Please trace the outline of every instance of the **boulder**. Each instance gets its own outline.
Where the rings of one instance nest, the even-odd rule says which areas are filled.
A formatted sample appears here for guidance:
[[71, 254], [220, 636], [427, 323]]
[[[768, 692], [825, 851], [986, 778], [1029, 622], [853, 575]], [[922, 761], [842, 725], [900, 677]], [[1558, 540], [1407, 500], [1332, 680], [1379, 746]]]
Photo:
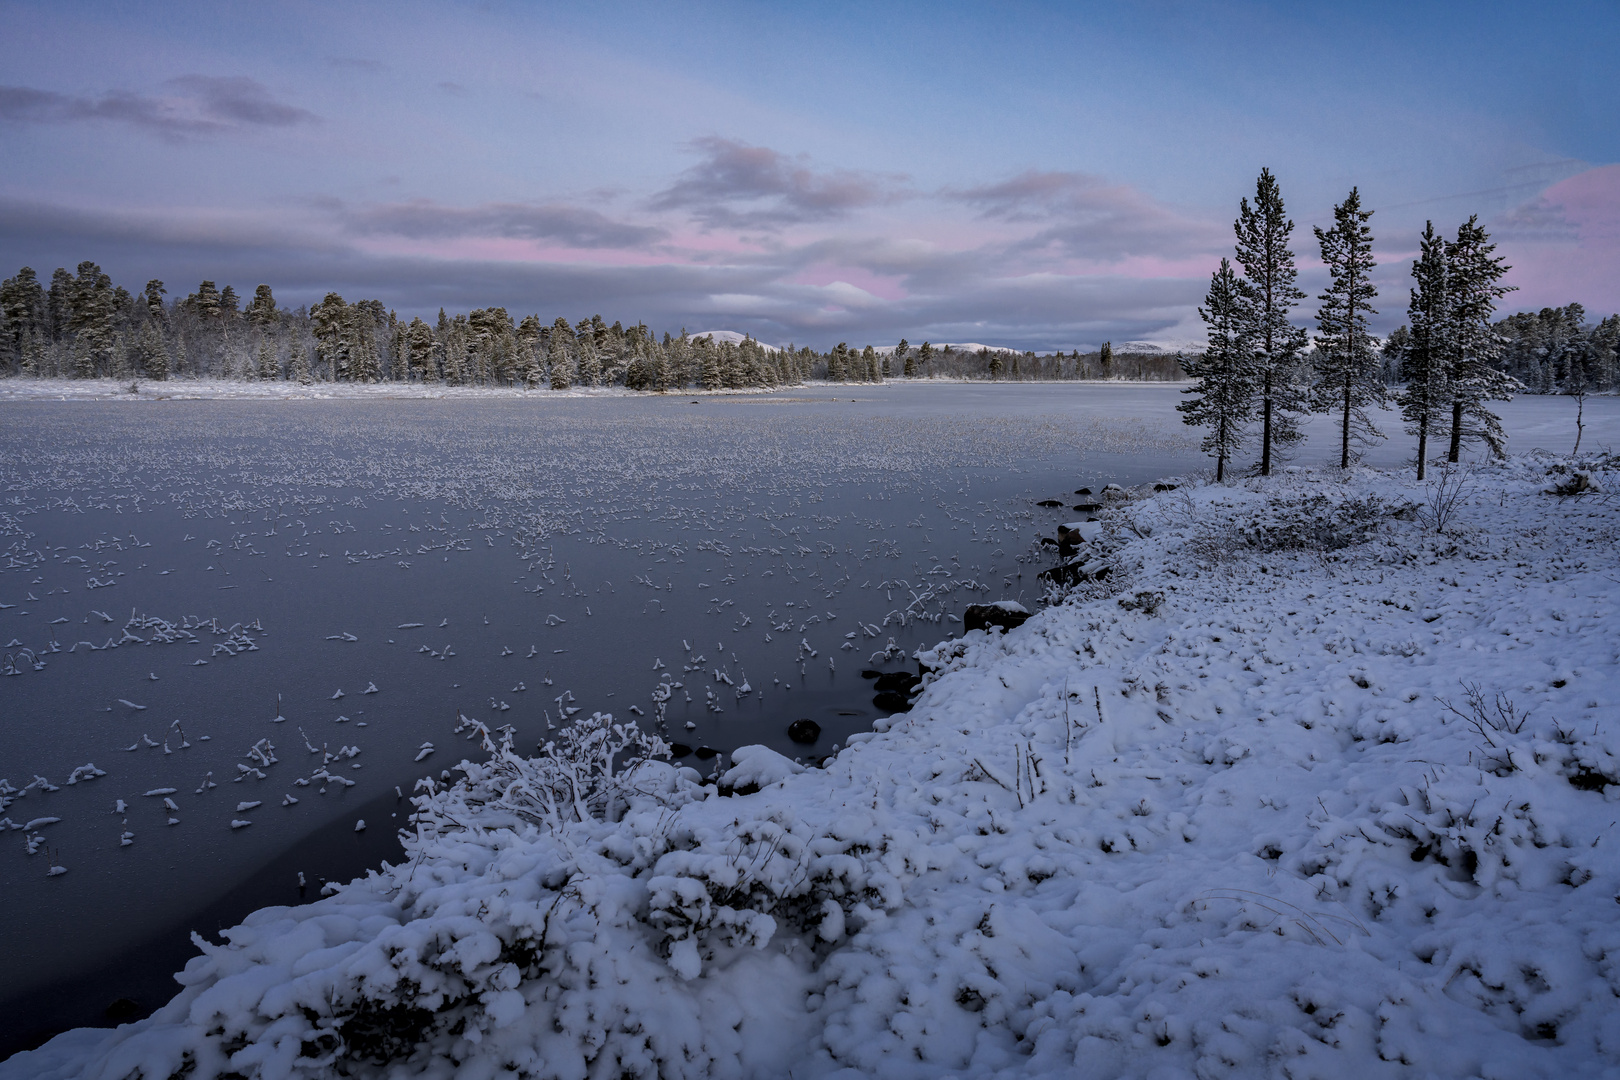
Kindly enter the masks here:
[[1091, 502], [1076, 503], [1072, 506], [1073, 511], [1081, 513], [1092, 513], [1100, 511], [1102, 507], [1101, 503]]
[[908, 712], [912, 706], [911, 698], [908, 694], [890, 691], [879, 693], [874, 696], [873, 703], [876, 708], [890, 714]]
[[793, 742], [806, 745], [815, 743], [819, 738], [821, 731], [820, 725], [814, 721], [807, 718], [802, 718], [792, 722], [788, 727], [787, 732], [788, 736]]
[[1040, 500], [1036, 505], [1047, 508], [1060, 507], [1063, 505], [1061, 501], [1053, 499]]
[[749, 745], [736, 748], [730, 756], [734, 766], [719, 777], [718, 786], [722, 795], [747, 795], [804, 771], [803, 766], [762, 745]]
[[878, 692], [891, 692], [908, 693], [921, 682], [920, 677], [904, 671], [885, 673], [879, 676], [874, 684], [874, 690]]
[[1162, 482], [1154, 483], [1153, 490], [1156, 492], [1165, 492], [1177, 490], [1178, 485], [1174, 483]]
[[688, 756], [692, 754], [693, 748], [685, 743], [669, 743], [671, 757], [676, 759]]
[[1080, 495], [1091, 495], [1093, 490], [1088, 487], [1082, 487], [1081, 489], [1077, 489], [1073, 494]]
[[991, 604], [977, 604], [967, 606], [963, 616], [964, 633], [977, 629], [988, 631], [992, 626], [1007, 630], [1016, 628], [1029, 618], [1031, 613], [1015, 601], [1001, 601]]
[[693, 752], [695, 757], [701, 760], [708, 760], [718, 756], [719, 751], [709, 746], [700, 746]]
[[861, 671], [861, 677], [864, 679], [875, 679], [880, 677], [883, 673], [875, 669], [868, 668]]
[[1105, 560], [1097, 559], [1085, 562], [1077, 558], [1070, 561], [1040, 572], [1039, 577], [1058, 585], [1071, 586], [1090, 581], [1104, 581], [1111, 574], [1111, 567]]

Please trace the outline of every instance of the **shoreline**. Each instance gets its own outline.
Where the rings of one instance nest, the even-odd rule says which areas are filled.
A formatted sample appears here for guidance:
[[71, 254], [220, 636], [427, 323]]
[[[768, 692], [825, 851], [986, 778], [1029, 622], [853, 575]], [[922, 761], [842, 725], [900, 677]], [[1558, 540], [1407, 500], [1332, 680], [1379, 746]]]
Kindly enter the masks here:
[[361, 878], [313, 905], [259, 912], [187, 966], [185, 991], [150, 1019], [112, 1032], [79, 1030], [0, 1066], [0, 1077], [69, 1077], [94, 1064], [194, 1062], [199, 1076], [276, 1060], [306, 1076], [335, 1054], [389, 1058], [404, 1072], [447, 1076], [453, 1062], [572, 1074], [609, 1054], [634, 1073], [826, 1076], [836, 1072], [1020, 1076], [1264, 1068], [1280, 1060], [1366, 1075], [1396, 1062], [1437, 1076], [1591, 1074], [1620, 1065], [1612, 907], [1620, 872], [1606, 813], [1620, 797], [1620, 732], [1605, 729], [1603, 708], [1620, 697], [1612, 630], [1620, 595], [1613, 573], [1615, 459], [1587, 461], [1598, 492], [1578, 499], [1547, 494], [1572, 468], [1547, 454], [1476, 466], [1445, 533], [1433, 521], [1436, 491], [1389, 472], [1296, 469], [1266, 482], [1191, 486], [1110, 506], [1089, 555], [1113, 571], [1005, 635], [975, 631], [922, 654], [933, 671], [914, 710], [856, 738], [826, 769], [803, 771], [763, 748], [738, 753], [723, 785], [761, 791], [729, 799], [669, 766], [648, 769], [607, 818], [537, 826], [532, 803], [502, 803], [505, 778], [547, 776], [559, 764], [506, 758], [466, 767], [468, 782], [419, 801], [429, 836], [409, 847], [415, 866]]

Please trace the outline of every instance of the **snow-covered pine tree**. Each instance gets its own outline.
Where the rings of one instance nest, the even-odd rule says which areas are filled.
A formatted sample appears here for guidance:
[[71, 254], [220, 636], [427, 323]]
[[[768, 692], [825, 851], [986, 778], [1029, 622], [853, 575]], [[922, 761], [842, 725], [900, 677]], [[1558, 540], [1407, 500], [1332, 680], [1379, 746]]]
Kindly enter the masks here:
[[149, 317], [145, 321], [137, 338], [135, 348], [135, 364], [139, 376], [154, 380], [167, 379], [169, 363], [160, 326], [156, 319]]
[[303, 342], [295, 342], [291, 345], [292, 363], [291, 378], [303, 386], [309, 386], [313, 381], [309, 347]]
[[1105, 341], [1099, 351], [1099, 365], [1103, 378], [1111, 377], [1112, 369], [1113, 350], [1110, 341]]
[[271, 287], [267, 284], [259, 284], [255, 290], [254, 298], [250, 303], [246, 313], [249, 324], [262, 330], [274, 324], [277, 319], [277, 310]]
[[865, 371], [865, 378], [869, 381], [875, 383], [882, 381], [882, 375], [875, 349], [870, 344], [862, 349], [861, 357]]
[[519, 351], [519, 369], [520, 377], [525, 387], [531, 389], [537, 388], [542, 380], [542, 366], [539, 352], [542, 335], [542, 329], [537, 314], [530, 314], [523, 319], [517, 328], [516, 335]]
[[569, 349], [573, 336], [573, 331], [565, 318], [559, 316], [554, 322], [549, 334], [548, 347], [550, 386], [552, 390], [566, 390], [573, 384], [573, 359]]
[[925, 340], [919, 348], [917, 355], [917, 373], [926, 376], [929, 372], [929, 365], [936, 353], [930, 341]]
[[1417, 436], [1417, 480], [1425, 480], [1429, 437], [1444, 429], [1450, 403], [1447, 356], [1453, 328], [1450, 276], [1446, 242], [1429, 221], [1420, 241], [1420, 257], [1413, 264], [1411, 273], [1418, 284], [1410, 292], [1408, 335], [1400, 348], [1400, 374], [1405, 386], [1395, 397], [1411, 433]]
[[699, 358], [699, 384], [705, 391], [712, 391], [720, 388], [723, 381], [723, 373], [720, 368], [718, 352], [710, 335], [694, 340], [693, 347]]
[[1377, 295], [1369, 274], [1376, 265], [1371, 252], [1373, 237], [1367, 223], [1374, 212], [1362, 209], [1358, 189], [1353, 187], [1345, 201], [1334, 208], [1335, 223], [1332, 229], [1313, 228], [1331, 279], [1327, 290], [1319, 296], [1316, 378], [1312, 401], [1320, 411], [1340, 413], [1341, 468], [1348, 468], [1352, 459], [1351, 443], [1363, 444], [1381, 437], [1366, 408], [1386, 403], [1388, 394], [1380, 378], [1379, 358], [1367, 326], [1367, 315], [1377, 314], [1370, 301]]
[[913, 353], [908, 341], [903, 337], [897, 345], [893, 354], [894, 360], [901, 365], [901, 370], [905, 377], [910, 378], [916, 375]]
[[1447, 380], [1450, 388], [1452, 412], [1448, 462], [1459, 462], [1463, 438], [1480, 438], [1498, 455], [1505, 453], [1506, 435], [1497, 416], [1485, 406], [1489, 400], [1507, 400], [1523, 385], [1495, 367], [1503, 348], [1503, 337], [1492, 323], [1496, 301], [1516, 287], [1499, 284], [1509, 267], [1497, 256], [1485, 230], [1478, 223], [1475, 214], [1458, 229], [1457, 241], [1447, 245], [1453, 314]]
[[408, 375], [422, 382], [433, 381], [434, 374], [433, 363], [433, 327], [418, 319], [411, 319], [410, 324], [405, 329], [405, 346], [410, 357], [407, 362]]
[[[341, 296], [334, 292], [329, 292], [322, 300], [310, 309], [310, 326], [314, 336], [317, 366], [325, 367], [330, 378], [342, 378], [346, 363], [345, 329], [347, 322], [347, 305]], [[212, 286], [212, 282], [204, 282], [204, 286]]]
[[109, 277], [95, 262], [86, 261], [79, 263], [70, 298], [68, 327], [73, 339], [74, 374], [79, 377], [93, 377], [99, 374], [110, 374], [113, 354], [114, 320], [113, 288]]
[[16, 275], [0, 284], [0, 319], [3, 323], [7, 360], [18, 365], [21, 370], [28, 366], [28, 356], [40, 335], [45, 332], [46, 305], [45, 294], [33, 268], [22, 267]]
[[1200, 449], [1216, 456], [1216, 482], [1224, 482], [1227, 464], [1243, 444], [1254, 410], [1256, 371], [1252, 344], [1247, 336], [1254, 324], [1247, 310], [1250, 298], [1225, 257], [1212, 277], [1204, 307], [1197, 309], [1208, 330], [1208, 345], [1201, 355], [1182, 359], [1183, 367], [1196, 383], [1182, 392], [1192, 397], [1177, 406], [1186, 424], [1209, 428]]
[[1272, 475], [1275, 448], [1290, 445], [1301, 438], [1296, 415], [1310, 410], [1308, 398], [1300, 379], [1301, 356], [1308, 343], [1307, 329], [1290, 324], [1289, 313], [1307, 295], [1297, 287], [1297, 268], [1289, 245], [1294, 223], [1287, 218], [1277, 182], [1266, 167], [1259, 174], [1253, 207], [1244, 197], [1234, 228], [1236, 235], [1236, 260], [1243, 268], [1242, 286], [1247, 302], [1240, 316], [1245, 320], [1244, 335], [1251, 344], [1260, 412], [1261, 475]]
[[275, 343], [273, 335], [267, 332], [261, 332], [257, 355], [257, 378], [268, 381], [279, 380], [280, 375]]

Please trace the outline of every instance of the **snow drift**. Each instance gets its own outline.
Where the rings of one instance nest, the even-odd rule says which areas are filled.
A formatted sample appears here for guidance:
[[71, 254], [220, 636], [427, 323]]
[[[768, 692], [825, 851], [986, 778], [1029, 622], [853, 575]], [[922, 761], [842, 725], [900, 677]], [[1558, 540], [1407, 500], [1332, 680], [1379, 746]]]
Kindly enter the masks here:
[[180, 994], [151, 1018], [112, 1031], [76, 1030], [0, 1066], [0, 1077], [627, 1076], [1145, 1076], [1611, 1076], [1620, 1066], [1620, 846], [1616, 542], [1613, 460], [1588, 462], [1582, 497], [1549, 494], [1571, 471], [1547, 458], [1480, 466], [1447, 516], [1437, 516], [1438, 491], [1375, 472], [1289, 475], [1240, 487], [1198, 486], [1114, 503], [1087, 554], [1114, 567], [1009, 633], [975, 631], [922, 655], [931, 672], [917, 706], [814, 770], [749, 747], [717, 787], [658, 760], [659, 742], [600, 714], [532, 760], [475, 724], [483, 752], [455, 785], [422, 790], [406, 858], [305, 907], [263, 909], [187, 964]]

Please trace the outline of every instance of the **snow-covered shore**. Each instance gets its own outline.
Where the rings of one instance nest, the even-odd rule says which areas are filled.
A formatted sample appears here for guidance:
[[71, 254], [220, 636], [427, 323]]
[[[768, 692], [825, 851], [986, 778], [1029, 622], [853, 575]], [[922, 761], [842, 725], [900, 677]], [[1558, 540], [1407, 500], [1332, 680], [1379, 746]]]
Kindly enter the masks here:
[[497, 750], [453, 788], [423, 794], [410, 857], [309, 906], [263, 909], [187, 965], [181, 994], [151, 1018], [113, 1031], [81, 1029], [0, 1065], [0, 1078], [334, 1075], [443, 1076], [1041, 1076], [1620, 1076], [1620, 733], [1616, 729], [1620, 524], [1615, 461], [1594, 462], [1596, 491], [1568, 499], [1546, 493], [1573, 474], [1549, 457], [1476, 466], [1443, 533], [1432, 527], [1437, 491], [1376, 470], [1291, 473], [1237, 487], [1192, 487], [1115, 502], [1089, 557], [1113, 572], [1007, 634], [975, 631], [923, 657], [936, 669], [915, 709], [852, 744], [824, 769], [804, 770], [760, 748], [736, 751], [726, 796], [657, 761], [609, 780], [580, 772], [590, 747], [531, 762]]

